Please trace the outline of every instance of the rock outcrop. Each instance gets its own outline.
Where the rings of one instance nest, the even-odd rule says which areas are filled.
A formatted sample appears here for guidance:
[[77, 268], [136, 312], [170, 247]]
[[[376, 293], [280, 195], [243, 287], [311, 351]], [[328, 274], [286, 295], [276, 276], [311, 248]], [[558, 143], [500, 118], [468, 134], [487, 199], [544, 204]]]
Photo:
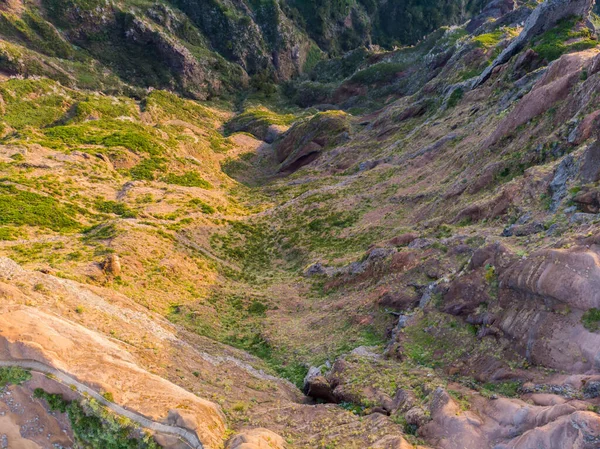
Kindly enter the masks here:
[[227, 445], [227, 449], [285, 449], [285, 442], [283, 438], [270, 430], [262, 428], [257, 428], [244, 431], [231, 438]]
[[348, 115], [340, 111], [328, 111], [316, 115], [311, 119], [296, 124], [277, 141], [275, 142], [274, 147], [277, 160], [280, 164], [279, 171], [284, 172], [294, 171], [316, 159], [328, 146], [341, 143], [349, 137], [350, 126]]

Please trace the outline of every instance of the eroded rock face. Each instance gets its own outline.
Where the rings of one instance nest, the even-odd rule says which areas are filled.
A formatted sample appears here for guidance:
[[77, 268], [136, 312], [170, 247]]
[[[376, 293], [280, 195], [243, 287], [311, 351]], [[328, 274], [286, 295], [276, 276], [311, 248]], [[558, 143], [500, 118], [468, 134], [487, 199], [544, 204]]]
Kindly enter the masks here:
[[207, 448], [218, 447], [225, 432], [224, 417], [216, 404], [202, 399], [162, 378], [139, 368], [134, 357], [115, 343], [84, 327], [44, 313], [34, 308], [19, 306], [3, 306], [0, 315], [0, 359], [5, 360], [35, 360], [63, 371], [83, 383], [93, 386], [100, 391], [110, 392], [115, 397], [115, 402], [157, 421], [167, 418], [187, 427], [196, 434]]
[[509, 443], [496, 445], [493, 449], [525, 449], [541, 447], [548, 449], [562, 449], [566, 448], [581, 449], [596, 449], [600, 443], [600, 421], [597, 414], [591, 412], [579, 411], [570, 415], [562, 417], [543, 426], [537, 427], [516, 438]]
[[595, 251], [581, 248], [574, 251], [556, 250], [543, 250], [526, 259], [519, 261], [510, 267], [500, 278], [503, 285], [530, 294], [546, 298], [551, 298], [582, 310], [593, 308], [600, 308], [600, 255]]
[[233, 437], [227, 444], [227, 449], [284, 449], [285, 445], [285, 442], [283, 438], [270, 430], [262, 428], [256, 428], [243, 431]]
[[475, 87], [479, 86], [489, 78], [493, 72], [495, 68], [505, 63], [516, 54], [534, 37], [546, 31], [554, 26], [562, 19], [573, 16], [588, 18], [594, 4], [595, 0], [547, 0], [538, 6], [528, 18], [520, 35], [512, 41], [510, 45], [495, 59], [491, 65], [487, 67], [474, 84]]
[[537, 82], [532, 91], [525, 95], [485, 142], [483, 146], [488, 147], [496, 143], [513, 130], [550, 109], [556, 103], [567, 98], [573, 85], [580, 80], [580, 71], [594, 60], [595, 51], [584, 51], [577, 53], [565, 55], [558, 60], [551, 64], [544, 76]]
[[597, 414], [586, 411], [586, 404], [579, 401], [546, 406], [535, 406], [516, 399], [476, 400], [472, 410], [462, 410], [445, 390], [439, 388], [434, 393], [434, 398], [430, 407], [432, 421], [424, 427], [422, 435], [435, 438], [439, 447], [445, 449], [479, 449], [483, 448], [504, 449], [529, 449], [536, 448], [565, 449], [588, 449], [597, 448], [599, 443], [600, 419]]

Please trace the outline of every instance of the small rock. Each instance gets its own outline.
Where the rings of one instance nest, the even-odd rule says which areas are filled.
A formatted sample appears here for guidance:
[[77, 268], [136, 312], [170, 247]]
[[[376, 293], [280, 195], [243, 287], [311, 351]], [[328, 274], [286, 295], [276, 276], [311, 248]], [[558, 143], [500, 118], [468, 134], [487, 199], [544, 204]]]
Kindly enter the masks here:
[[423, 249], [428, 247], [432, 245], [434, 243], [429, 239], [418, 238], [414, 240], [408, 245], [409, 248], [416, 249]]

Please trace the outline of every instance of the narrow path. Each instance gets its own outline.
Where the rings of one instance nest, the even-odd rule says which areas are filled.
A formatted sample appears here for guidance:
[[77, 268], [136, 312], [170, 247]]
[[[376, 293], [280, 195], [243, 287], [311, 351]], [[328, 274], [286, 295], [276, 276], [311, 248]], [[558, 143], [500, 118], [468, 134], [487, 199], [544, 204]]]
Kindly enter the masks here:
[[107, 400], [99, 393], [65, 373], [55, 368], [33, 360], [20, 360], [8, 361], [0, 360], [0, 367], [18, 367], [47, 375], [51, 375], [56, 381], [68, 387], [75, 386], [79, 394], [91, 397], [118, 415], [122, 415], [145, 428], [158, 432], [176, 436], [193, 449], [203, 449], [203, 446], [195, 433], [180, 427], [172, 426], [153, 421], [139, 414]]

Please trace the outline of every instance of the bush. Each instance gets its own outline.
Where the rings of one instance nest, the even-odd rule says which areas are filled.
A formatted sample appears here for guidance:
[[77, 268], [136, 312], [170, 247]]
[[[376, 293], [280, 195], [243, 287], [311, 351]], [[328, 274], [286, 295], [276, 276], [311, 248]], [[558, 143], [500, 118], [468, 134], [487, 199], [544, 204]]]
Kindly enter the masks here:
[[118, 215], [124, 218], [134, 218], [137, 214], [132, 210], [125, 204], [120, 202], [112, 201], [98, 201], [95, 206], [98, 211], [105, 213], [110, 213]]
[[0, 367], [0, 388], [10, 384], [18, 385], [31, 379], [31, 375], [30, 371], [24, 369], [19, 367]]
[[447, 104], [448, 108], [452, 108], [458, 105], [462, 99], [464, 95], [464, 91], [462, 88], [458, 88], [453, 91], [448, 100]]
[[190, 206], [191, 205], [199, 208], [203, 213], [210, 214], [214, 214], [215, 212], [215, 208], [198, 198], [195, 198], [189, 201]]
[[593, 332], [600, 330], [600, 309], [592, 308], [585, 312], [582, 317], [581, 321], [584, 327], [590, 331]]
[[155, 172], [161, 170], [165, 169], [165, 159], [153, 157], [143, 160], [130, 170], [130, 175], [133, 179], [138, 180], [147, 180], [151, 181], [155, 179]]

